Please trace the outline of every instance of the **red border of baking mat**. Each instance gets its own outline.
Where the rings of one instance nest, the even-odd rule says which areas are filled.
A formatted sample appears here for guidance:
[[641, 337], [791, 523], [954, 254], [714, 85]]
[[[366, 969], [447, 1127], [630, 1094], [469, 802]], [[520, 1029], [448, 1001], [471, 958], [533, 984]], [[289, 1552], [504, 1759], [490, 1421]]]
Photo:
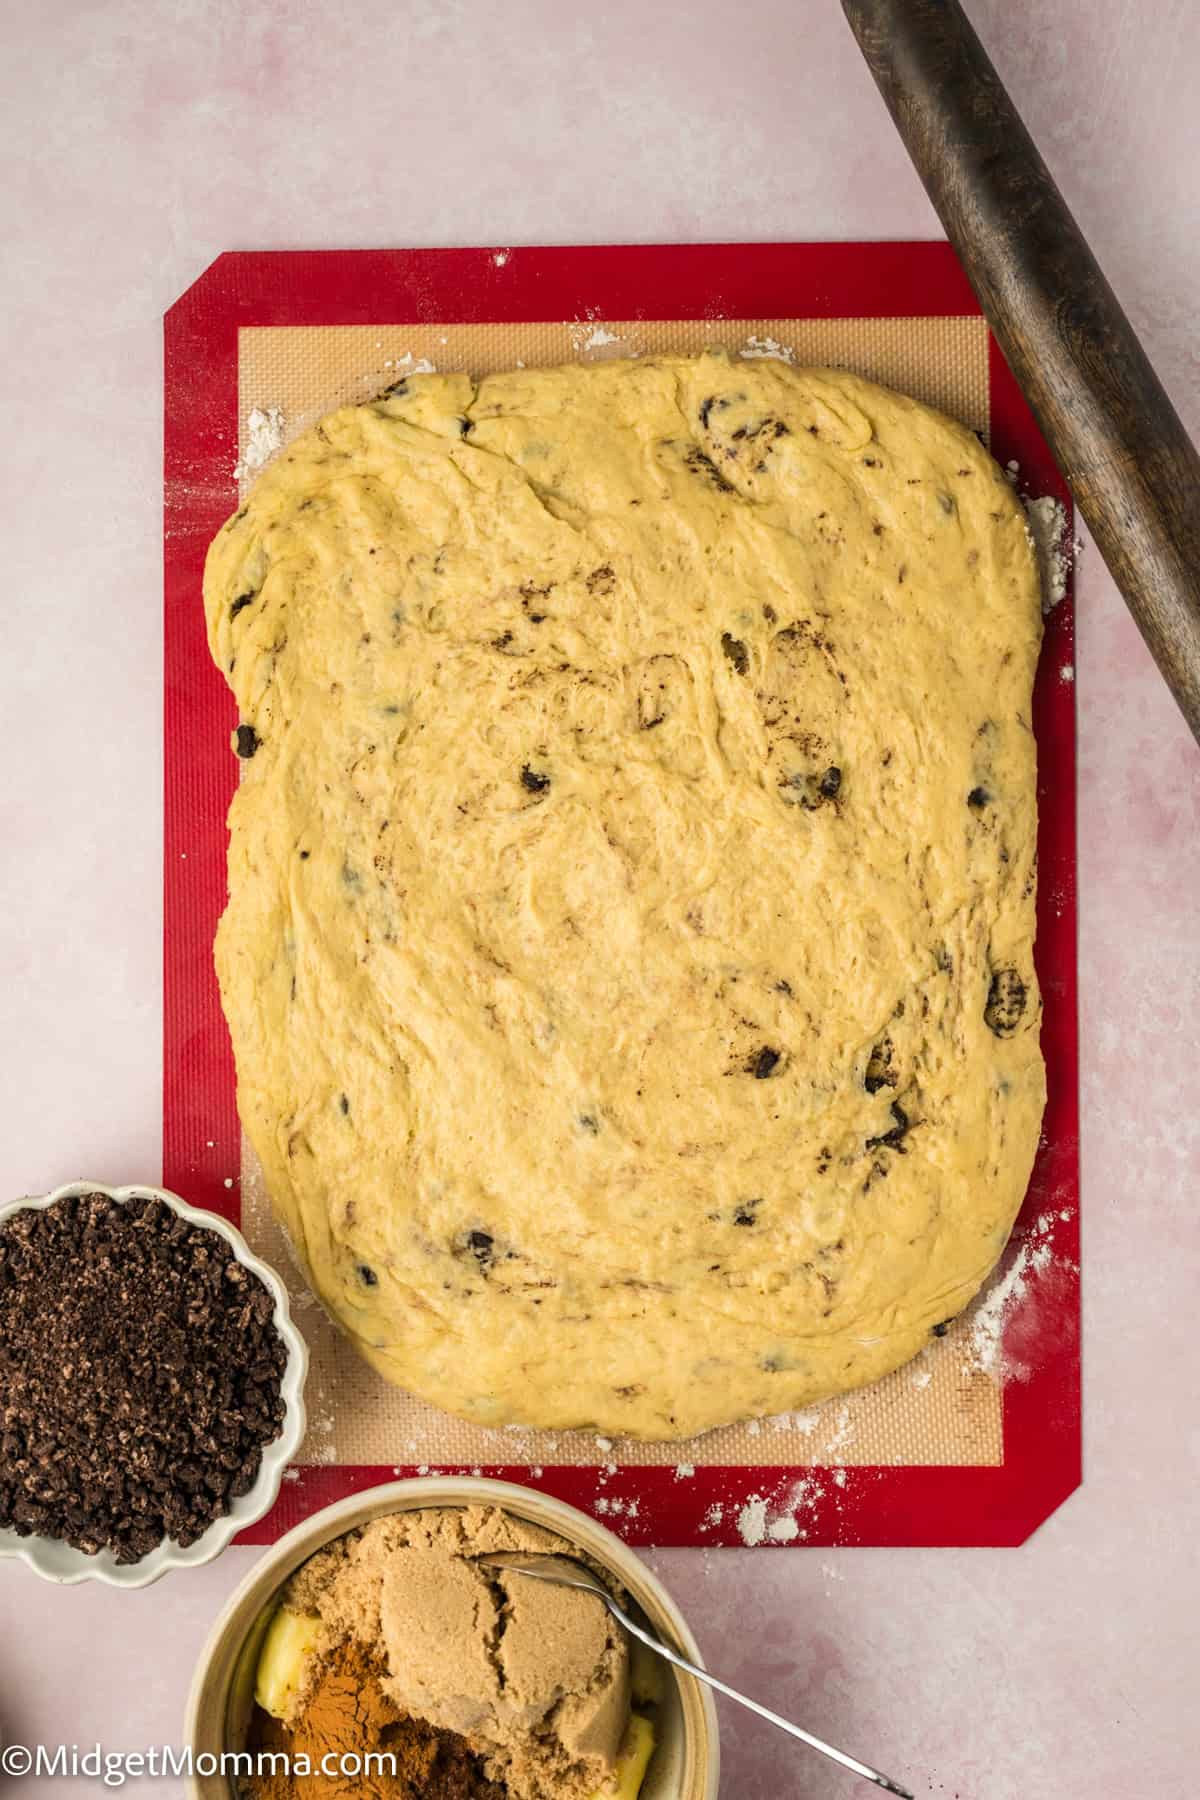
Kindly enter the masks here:
[[[594, 319], [978, 316], [979, 308], [960, 266], [945, 243], [642, 246], [226, 254], [217, 259], [165, 316], [165, 880], [163, 1181], [169, 1188], [236, 1221], [240, 1202], [228, 1174], [241, 1164], [233, 1063], [212, 966], [211, 943], [227, 889], [225, 813], [237, 779], [228, 739], [236, 720], [232, 698], [208, 656], [200, 600], [207, 542], [237, 505], [238, 327]], [[1074, 716], [1072, 594], [1049, 618], [1033, 707], [1040, 762], [1038, 967], [1045, 1000], [1043, 1039], [1050, 1088], [1042, 1141], [1016, 1240], [1048, 1206], [1063, 1215], [1053, 1233], [1059, 1279], [1052, 1317], [1029, 1326], [1029, 1307], [1012, 1321], [1029, 1378], [1006, 1383], [1003, 1402], [1004, 1462], [994, 1467], [864, 1467], [796, 1469], [807, 1483], [804, 1544], [1009, 1545], [1021, 1543], [1080, 1481], [1080, 1423]], [[788, 1484], [791, 1470], [701, 1466], [685, 1481], [669, 1467], [625, 1467], [609, 1486], [627, 1505], [604, 1521], [635, 1544], [737, 1544], [739, 1506]], [[1016, 458], [1027, 492], [1070, 496], [995, 341], [989, 349], [991, 449], [1002, 463]], [[412, 1468], [307, 1466], [245, 1541], [268, 1543], [316, 1508]], [[597, 1494], [597, 1468], [547, 1466], [535, 1485], [592, 1512]], [[489, 1474], [531, 1483], [527, 1467], [488, 1468]], [[721, 1522], [704, 1520], [713, 1501], [721, 1502]]]

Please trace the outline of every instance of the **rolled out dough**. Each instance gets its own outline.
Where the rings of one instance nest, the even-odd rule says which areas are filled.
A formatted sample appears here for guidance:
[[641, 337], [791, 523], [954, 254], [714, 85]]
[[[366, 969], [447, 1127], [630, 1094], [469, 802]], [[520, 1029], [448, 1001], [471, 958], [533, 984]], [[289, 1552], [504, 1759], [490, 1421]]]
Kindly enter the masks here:
[[1028, 1182], [1045, 1095], [1034, 968], [1035, 754], [1029, 707], [1041, 626], [1035, 558], [1013, 490], [971, 433], [916, 403], [845, 374], [709, 356], [408, 380], [380, 401], [336, 412], [278, 456], [211, 547], [204, 586], [211, 647], [238, 700], [243, 777], [230, 817], [229, 898], [216, 949], [245, 1125], [316, 1291], [366, 1355], [391, 1379], [470, 1419], [673, 1438], [869, 1383], [910, 1357], [973, 1296], [1002, 1250]]

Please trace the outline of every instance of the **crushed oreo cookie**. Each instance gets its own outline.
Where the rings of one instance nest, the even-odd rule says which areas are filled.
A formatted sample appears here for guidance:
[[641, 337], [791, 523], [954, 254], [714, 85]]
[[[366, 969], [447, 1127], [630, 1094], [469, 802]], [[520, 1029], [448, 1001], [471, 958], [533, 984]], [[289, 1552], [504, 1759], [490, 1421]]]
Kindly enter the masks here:
[[1021, 1022], [1027, 1003], [1027, 987], [1015, 968], [1005, 967], [994, 971], [989, 988], [984, 1015], [987, 1026], [998, 1038], [1014, 1035]]
[[187, 1547], [249, 1490], [258, 1476], [263, 1448], [279, 1435], [286, 1408], [280, 1392], [288, 1351], [274, 1324], [274, 1298], [219, 1234], [191, 1224], [155, 1197], [118, 1202], [101, 1193], [20, 1210], [0, 1225], [0, 1526], [69, 1543], [90, 1555], [108, 1548], [119, 1564], [134, 1564], [169, 1538]]

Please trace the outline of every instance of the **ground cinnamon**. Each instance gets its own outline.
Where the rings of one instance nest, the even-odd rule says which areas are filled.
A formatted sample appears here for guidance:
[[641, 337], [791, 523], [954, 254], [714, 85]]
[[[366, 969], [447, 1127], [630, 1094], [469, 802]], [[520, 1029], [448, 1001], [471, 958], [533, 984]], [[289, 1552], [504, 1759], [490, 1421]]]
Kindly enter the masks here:
[[[285, 1753], [293, 1764], [303, 1755], [308, 1757], [313, 1773], [306, 1775], [276, 1770], [247, 1778], [242, 1789], [249, 1800], [505, 1800], [506, 1788], [487, 1779], [480, 1761], [461, 1738], [401, 1713], [382, 1690], [380, 1665], [358, 1641], [348, 1638], [328, 1658], [302, 1710], [290, 1729], [263, 1713], [256, 1714], [248, 1749]], [[383, 1770], [338, 1774], [336, 1759], [343, 1755], [361, 1755], [378, 1751], [395, 1760]], [[328, 1774], [316, 1772], [327, 1757], [335, 1759]]]

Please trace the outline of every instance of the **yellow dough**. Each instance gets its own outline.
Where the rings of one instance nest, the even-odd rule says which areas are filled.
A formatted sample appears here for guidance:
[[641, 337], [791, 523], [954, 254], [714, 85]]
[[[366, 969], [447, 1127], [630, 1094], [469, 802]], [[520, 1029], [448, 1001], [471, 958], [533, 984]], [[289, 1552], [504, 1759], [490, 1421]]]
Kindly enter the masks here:
[[425, 1398], [487, 1425], [511, 1421], [671, 1438], [869, 1383], [906, 1360], [970, 1300], [1001, 1252], [1027, 1185], [1045, 1096], [1034, 966], [1035, 758], [1029, 703], [1042, 622], [1034, 554], [1013, 489], [970, 433], [921, 405], [847, 375], [709, 355], [402, 382], [387, 398], [332, 414], [279, 457], [211, 547], [204, 586], [211, 646], [238, 699], [243, 778], [230, 815], [229, 904], [217, 938], [217, 965], [237, 1059], [240, 1109], [278, 1210], [323, 1301], [379, 1370]]

